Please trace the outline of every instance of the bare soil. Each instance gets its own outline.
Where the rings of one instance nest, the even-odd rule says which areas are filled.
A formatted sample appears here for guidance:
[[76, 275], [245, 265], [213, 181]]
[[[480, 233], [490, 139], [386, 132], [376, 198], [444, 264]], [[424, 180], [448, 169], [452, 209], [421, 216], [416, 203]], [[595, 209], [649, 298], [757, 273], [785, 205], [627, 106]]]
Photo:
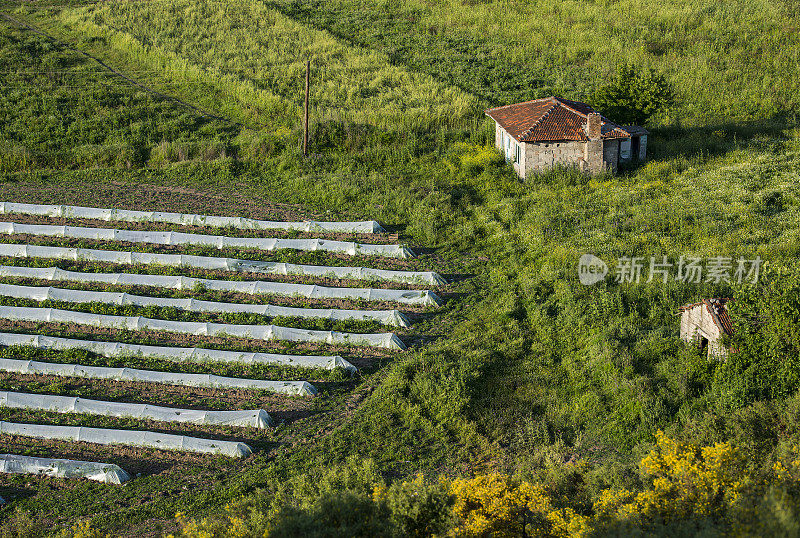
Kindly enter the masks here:
[[[273, 203], [265, 199], [254, 200], [229, 190], [215, 192], [207, 187], [202, 191], [176, 186], [169, 186], [143, 183], [133, 184], [112, 180], [93, 183], [88, 189], [86, 184], [60, 184], [56, 182], [44, 182], [40, 185], [7, 183], [3, 184], [0, 193], [5, 201], [24, 203], [70, 205], [93, 207], [110, 207], [130, 210], [175, 212], [177, 208], [186, 213], [253, 218], [267, 220], [300, 221], [305, 220], [335, 220], [332, 216], [314, 212], [297, 205]], [[363, 219], [337, 217], [336, 220], [359, 220]]]
[[99, 428], [144, 431], [206, 439], [246, 443], [255, 451], [267, 448], [277, 439], [274, 427], [262, 429], [212, 425], [203, 425], [188, 423], [165, 422], [73, 413], [62, 413], [0, 408], [0, 417], [5, 421], [23, 423], [68, 426], [81, 426]]
[[[140, 475], [153, 475], [180, 472], [187, 469], [228, 470], [232, 472], [239, 464], [238, 459], [229, 457], [208, 455], [179, 451], [171, 451], [113, 445], [100, 445], [82, 442], [34, 439], [28, 437], [0, 435], [5, 453], [107, 463], [115, 464], [119, 466], [133, 477]], [[52, 484], [55, 489], [70, 489], [69, 480], [53, 479]]]

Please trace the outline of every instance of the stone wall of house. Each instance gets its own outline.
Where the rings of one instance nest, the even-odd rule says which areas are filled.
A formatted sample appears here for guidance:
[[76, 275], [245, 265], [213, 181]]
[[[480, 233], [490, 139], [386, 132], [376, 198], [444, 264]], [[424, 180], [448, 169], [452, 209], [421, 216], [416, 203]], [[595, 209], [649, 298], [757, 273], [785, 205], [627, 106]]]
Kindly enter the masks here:
[[604, 164], [603, 143], [601, 139], [594, 139], [585, 143], [585, 153], [586, 171], [591, 174], [597, 174], [603, 172], [605, 168]]
[[[620, 140], [596, 140], [587, 142], [577, 141], [547, 142], [533, 142], [519, 143], [504, 130], [499, 124], [495, 122], [495, 144], [520, 177], [524, 179], [531, 174], [544, 171], [555, 166], [574, 167], [593, 174], [608, 170], [616, 174], [619, 157]], [[520, 162], [514, 162], [516, 145], [520, 145]], [[504, 144], [504, 140], [511, 140], [509, 150], [508, 143]]]
[[499, 123], [495, 123], [496, 131], [496, 137], [495, 144], [498, 149], [502, 152], [503, 151], [502, 140], [502, 135], [504, 131], [504, 130], [500, 125]]
[[[515, 145], [523, 146], [526, 144], [521, 144], [511, 137], [500, 125], [496, 123], [496, 133], [495, 146], [499, 149], [506, 159], [513, 167], [519, 176], [524, 179], [525, 177], [525, 152], [522, 146], [520, 149], [520, 162], [514, 162], [514, 154]], [[503, 143], [504, 138], [511, 141], [512, 146], [511, 151], [511, 156], [510, 159], [507, 150]]]
[[567, 141], [565, 142], [555, 142], [525, 143], [524, 169], [526, 174], [544, 171], [555, 166], [576, 167], [582, 170], [586, 170], [585, 151], [585, 143], [578, 141]]
[[727, 355], [727, 351], [722, 344], [722, 333], [709, 310], [705, 304], [698, 304], [681, 312], [681, 319], [680, 336], [682, 340], [691, 343], [699, 343], [703, 337], [708, 341], [708, 353], [709, 357], [723, 358]]
[[639, 152], [638, 159], [643, 162], [646, 158], [647, 143], [648, 137], [647, 135], [642, 135], [640, 138]]
[[519, 163], [513, 163], [514, 168], [518, 175], [523, 179], [525, 179], [527, 175], [527, 154], [526, 147], [528, 144], [524, 143], [520, 143], [520, 159]]
[[603, 140], [603, 155], [604, 169], [616, 174], [618, 167], [619, 154], [620, 146], [620, 141], [617, 139]]

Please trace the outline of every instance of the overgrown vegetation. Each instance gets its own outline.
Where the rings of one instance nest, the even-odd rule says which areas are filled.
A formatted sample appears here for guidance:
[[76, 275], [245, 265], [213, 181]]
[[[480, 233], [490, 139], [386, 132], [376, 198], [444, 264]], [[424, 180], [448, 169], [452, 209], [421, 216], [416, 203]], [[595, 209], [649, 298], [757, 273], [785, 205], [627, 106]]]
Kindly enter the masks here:
[[[62, 527], [91, 516], [93, 528], [156, 533], [171, 529], [178, 510], [186, 533], [233, 501], [232, 516], [260, 532], [280, 521], [282, 532], [382, 532], [430, 533], [470, 522], [451, 489], [413, 478], [418, 472], [464, 484], [463, 497], [481, 495], [487, 484], [503, 484], [514, 499], [523, 483], [542, 489], [553, 509], [528, 522], [554, 533], [556, 511], [570, 533], [656, 533], [790, 532], [797, 505], [795, 447], [800, 441], [796, 343], [800, 156], [798, 34], [799, 15], [793, 3], [760, 0], [641, 2], [478, 2], [288, 1], [227, 3], [163, 1], [50, 8], [2, 3], [4, 10], [103, 58], [153, 87], [245, 123], [257, 123], [255, 132], [198, 119], [179, 105], [90, 78], [79, 92], [61, 78], [45, 78], [42, 93], [26, 77], [36, 62], [70, 55], [23, 30], [4, 28], [7, 85], [17, 89], [0, 130], [2, 142], [41, 157], [5, 165], [2, 196], [34, 196], [37, 201], [113, 205], [116, 195], [103, 189], [133, 190], [153, 185], [291, 204], [334, 217], [375, 218], [397, 229], [407, 243], [435, 249], [430, 258], [459, 279], [458, 294], [442, 316], [425, 321], [436, 337], [359, 380], [335, 412], [295, 428], [292, 442], [267, 456], [257, 456], [228, 477], [195, 471], [204, 488], [168, 472], [135, 480], [120, 492], [82, 483], [52, 492], [43, 487], [15, 503], [32, 515], [8, 515], [6, 527], [53, 519]], [[675, 90], [675, 104], [650, 118], [649, 162], [620, 176], [587, 177], [559, 169], [521, 185], [492, 148], [494, 129], [482, 121], [480, 107], [551, 95], [587, 100], [624, 64], [662, 76]], [[614, 282], [615, 259], [622, 256], [693, 257], [761, 257], [771, 267], [760, 284], [748, 287], [724, 282], [645, 282]], [[678, 339], [677, 306], [708, 296], [734, 296], [735, 352], [726, 363], [711, 362]], [[137, 107], [152, 122], [137, 162], [83, 162], [47, 120], [6, 127], [16, 116], [52, 118], [82, 133], [108, 133], [93, 143], [116, 156], [113, 138], [133, 125], [127, 114]], [[300, 65], [318, 41], [320, 68], [343, 78], [320, 83], [311, 160], [299, 157]], [[159, 146], [195, 139], [200, 145], [221, 140], [232, 150], [209, 161], [161, 157]], [[91, 128], [91, 105], [57, 107], [49, 98], [70, 91], [71, 100], [123, 94], [108, 113], [117, 125]], [[613, 273], [602, 283], [586, 288], [576, 278], [577, 259], [588, 251], [609, 262]], [[201, 124], [167, 130], [175, 114]], [[373, 459], [366, 471], [347, 461], [348, 456]], [[236, 522], [211, 517], [220, 534]], [[647, 468], [642, 474], [638, 462], [656, 446]], [[517, 500], [507, 514], [521, 514]]]
[[[386, 485], [373, 461], [359, 462], [352, 459], [319, 475], [303, 475], [275, 491], [260, 491], [226, 507], [227, 517], [199, 520], [180, 515], [181, 537], [340, 536], [416, 536], [503, 537], [538, 536], [542, 537], [656, 535], [791, 535], [797, 532], [798, 474], [797, 447], [788, 448], [773, 468], [763, 473], [746, 472], [741, 451], [725, 442], [706, 447], [678, 442], [657, 431], [657, 445], [640, 461], [639, 470], [642, 487], [638, 492], [621, 489], [604, 489], [586, 514], [576, 512], [570, 499], [555, 497], [546, 485], [510, 479], [497, 473], [479, 474], [469, 479], [427, 478], [420, 474], [411, 479]], [[762, 518], [753, 518], [760, 509]]]

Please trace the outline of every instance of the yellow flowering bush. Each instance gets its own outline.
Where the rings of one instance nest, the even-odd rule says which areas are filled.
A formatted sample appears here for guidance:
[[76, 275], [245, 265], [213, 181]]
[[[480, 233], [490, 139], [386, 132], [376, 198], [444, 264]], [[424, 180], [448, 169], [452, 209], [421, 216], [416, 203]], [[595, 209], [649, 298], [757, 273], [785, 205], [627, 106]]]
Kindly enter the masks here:
[[103, 533], [92, 527], [92, 526], [89, 520], [85, 520], [79, 522], [68, 531], [66, 533], [62, 532], [59, 536], [67, 536], [70, 538], [108, 538], [112, 535], [110, 534]]
[[170, 534], [167, 538], [244, 538], [253, 535], [249, 531], [243, 518], [230, 515], [221, 520], [205, 518], [198, 520], [187, 518], [183, 513], [179, 512], [176, 515], [176, 519], [181, 529], [180, 534], [176, 535]]
[[744, 484], [739, 475], [741, 471], [741, 457], [738, 451], [728, 443], [718, 443], [712, 446], [700, 447], [672, 440], [659, 431], [657, 435], [657, 447], [639, 463], [643, 474], [652, 478], [652, 487], [640, 493], [635, 493], [625, 490], [604, 490], [594, 505], [594, 523], [627, 522], [639, 525], [654, 521], [666, 521], [697, 517], [712, 517], [724, 514], [740, 500]]
[[773, 467], [773, 471], [777, 479], [783, 482], [789, 482], [796, 483], [800, 482], [800, 445], [793, 445], [789, 450], [787, 455], [777, 460]]
[[454, 512], [460, 522], [451, 531], [450, 536], [484, 536], [503, 537], [522, 536], [523, 532], [531, 536], [566, 536], [582, 534], [585, 519], [571, 510], [554, 510], [550, 498], [542, 486], [525, 482], [516, 483], [504, 475], [493, 473], [477, 476], [471, 479], [455, 479], [450, 485], [450, 492], [455, 496]]
[[460, 525], [453, 530], [453, 534], [459, 536], [480, 536], [490, 534], [497, 536], [520, 536], [523, 525], [527, 516], [528, 505], [543, 501], [549, 503], [543, 493], [525, 483], [515, 486], [509, 483], [507, 478], [498, 474], [478, 475], [471, 479], [456, 479], [451, 485], [451, 491], [455, 497], [454, 513], [461, 519]]
[[[242, 511], [229, 507], [227, 517], [214, 520], [189, 520], [178, 514], [182, 538], [224, 538], [267, 537], [276, 529], [282, 529], [276, 536], [288, 536], [286, 529], [308, 529], [323, 532], [350, 531], [369, 532], [373, 535], [413, 537], [438, 536], [465, 537], [505, 537], [530, 536], [579, 538], [594, 535], [644, 532], [689, 533], [710, 526], [738, 536], [767, 535], [786, 521], [793, 521], [792, 496], [786, 496], [800, 484], [800, 446], [793, 446], [774, 466], [772, 476], [759, 478], [746, 468], [740, 451], [727, 442], [704, 447], [674, 440], [658, 431], [655, 447], [639, 464], [648, 487], [641, 491], [622, 489], [605, 489], [595, 497], [590, 515], [579, 514], [569, 507], [560, 507], [542, 485], [513, 479], [501, 473], [480, 474], [472, 478], [428, 480], [421, 473], [410, 479], [387, 484], [383, 480], [372, 481], [371, 494], [351, 497], [340, 509], [347, 511], [355, 509], [353, 503], [361, 502], [359, 516], [375, 518], [380, 523], [367, 528], [326, 516], [335, 505], [311, 512], [295, 511], [293, 516], [304, 525], [286, 526], [286, 515], [279, 511], [251, 513], [247, 518], [234, 517]], [[773, 494], [776, 517], [765, 519], [758, 508], [759, 499], [768, 484], [782, 485], [783, 489]], [[333, 490], [327, 489], [321, 498], [330, 500]]]

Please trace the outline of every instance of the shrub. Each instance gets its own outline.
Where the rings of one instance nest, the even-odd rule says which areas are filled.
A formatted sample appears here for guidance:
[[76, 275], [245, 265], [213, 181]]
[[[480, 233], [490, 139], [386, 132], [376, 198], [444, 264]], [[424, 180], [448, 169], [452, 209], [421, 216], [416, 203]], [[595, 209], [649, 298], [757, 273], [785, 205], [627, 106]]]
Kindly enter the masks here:
[[[605, 488], [598, 492], [584, 515], [568, 507], [574, 500], [568, 495], [560, 495], [535, 482], [519, 481], [495, 472], [450, 480], [442, 477], [436, 482], [426, 482], [422, 474], [387, 486], [376, 474], [352, 462], [352, 469], [324, 473], [318, 485], [303, 493], [299, 483], [290, 495], [266, 495], [261, 491], [229, 508], [226, 517], [189, 520], [178, 514], [184, 538], [310, 536], [314, 537], [359, 536], [543, 537], [736, 535], [741, 536], [795, 536], [798, 528], [796, 518], [800, 487], [800, 443], [785, 447], [770, 471], [750, 466], [744, 449], [726, 442], [703, 446], [674, 439], [659, 431], [656, 435], [656, 446], [640, 461], [641, 487]], [[371, 497], [365, 490], [371, 475], [373, 487]], [[589, 467], [580, 464], [572, 466], [580, 474]]]
[[307, 510], [290, 508], [279, 514], [276, 521], [264, 535], [273, 538], [291, 538], [301, 536], [310, 538], [335, 537], [362, 537], [366, 538], [394, 536], [387, 511], [383, 505], [375, 503], [367, 496], [348, 491], [344, 491], [320, 498]]
[[670, 107], [674, 102], [674, 92], [670, 84], [663, 75], [657, 73], [652, 69], [644, 69], [638, 70], [634, 66], [623, 64], [618, 69], [613, 79], [607, 84], [599, 88], [595, 93], [593, 102], [594, 106], [615, 122], [623, 124], [630, 124], [643, 125], [656, 113]]
[[542, 486], [526, 482], [516, 482], [501, 474], [493, 473], [477, 476], [471, 479], [455, 479], [449, 487], [455, 498], [454, 511], [458, 523], [450, 532], [450, 536], [474, 536], [513, 537], [529, 535], [538, 536], [564, 535], [571, 532], [571, 521], [583, 522], [582, 518], [570, 510], [564, 512], [552, 509], [551, 501]]
[[720, 443], [702, 448], [672, 440], [659, 431], [656, 437], [657, 441], [656, 448], [641, 461], [641, 469], [644, 476], [651, 480], [651, 487], [637, 494], [626, 490], [605, 490], [595, 504], [595, 524], [601, 525], [605, 522], [611, 526], [630, 525], [640, 528], [655, 524], [710, 518], [719, 518], [739, 500], [744, 486], [741, 477], [741, 456], [736, 448], [727, 443]]
[[393, 527], [400, 535], [410, 537], [423, 537], [443, 534], [450, 528], [453, 519], [451, 510], [454, 500], [443, 480], [436, 483], [426, 483], [421, 472], [415, 479], [401, 482], [397, 482], [388, 487], [380, 484], [376, 487], [373, 493], [374, 500], [385, 505], [391, 513], [390, 519]]

